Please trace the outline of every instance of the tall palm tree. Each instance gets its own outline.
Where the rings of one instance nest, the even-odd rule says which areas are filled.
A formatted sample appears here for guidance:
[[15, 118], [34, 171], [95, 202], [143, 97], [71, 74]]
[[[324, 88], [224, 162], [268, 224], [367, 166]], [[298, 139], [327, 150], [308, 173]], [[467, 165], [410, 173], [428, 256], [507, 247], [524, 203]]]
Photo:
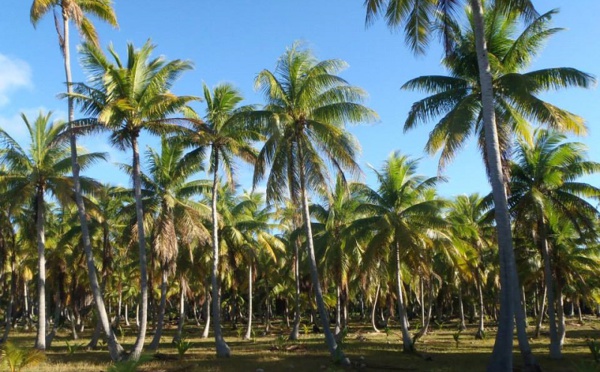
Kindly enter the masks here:
[[[63, 204], [67, 204], [72, 201], [72, 193], [73, 179], [66, 175], [70, 166], [67, 129], [67, 124], [62, 122], [51, 122], [51, 113], [46, 114], [40, 113], [33, 123], [22, 113], [21, 117], [29, 135], [30, 143], [28, 151], [18, 143], [4, 130], [0, 129], [0, 140], [4, 145], [4, 150], [0, 153], [2, 162], [8, 166], [0, 176], [0, 182], [6, 186], [4, 197], [20, 204], [31, 202], [34, 207], [36, 236], [38, 259], [38, 329], [36, 341], [36, 347], [41, 350], [46, 350], [46, 296], [45, 292], [46, 274], [45, 242], [46, 238], [45, 227], [46, 195], [50, 194]], [[90, 153], [77, 156], [82, 169], [96, 161], [105, 159], [105, 154], [99, 153]], [[89, 178], [81, 177], [82, 187], [84, 191], [90, 191], [98, 185]]]
[[548, 300], [548, 314], [550, 325], [550, 354], [552, 358], [561, 358], [562, 338], [558, 334], [555, 313], [555, 305], [556, 284], [553, 278], [553, 264], [549, 237], [549, 215], [555, 214], [570, 221], [576, 229], [582, 232], [595, 231], [594, 221], [600, 217], [600, 212], [585, 198], [600, 200], [600, 188], [579, 181], [578, 177], [600, 172], [600, 163], [587, 160], [584, 145], [574, 142], [565, 142], [566, 137], [553, 131], [537, 130], [532, 139], [520, 139], [515, 152], [516, 160], [511, 167], [511, 193], [509, 204], [516, 220], [520, 223], [534, 227], [544, 263], [544, 274]]
[[234, 187], [234, 161], [236, 157], [248, 163], [254, 163], [256, 156], [256, 151], [251, 143], [261, 139], [260, 133], [244, 123], [243, 117], [253, 108], [248, 106], [237, 107], [243, 99], [240, 92], [233, 86], [229, 84], [220, 84], [211, 91], [208, 86], [203, 85], [204, 98], [207, 104], [206, 113], [203, 120], [193, 116], [189, 121], [192, 127], [184, 130], [177, 140], [181, 141], [185, 144], [193, 147], [193, 151], [202, 152], [209, 148], [209, 172], [213, 174], [211, 207], [212, 215], [212, 234], [213, 256], [211, 279], [212, 291], [212, 314], [217, 356], [222, 357], [230, 356], [230, 349], [222, 335], [220, 319], [219, 264], [219, 221], [217, 207], [218, 203], [219, 173], [220, 169], [225, 173], [229, 187]]
[[[93, 24], [86, 14], [90, 14], [113, 26], [117, 27], [117, 21], [112, 4], [112, 0], [33, 0], [30, 12], [30, 18], [34, 28], [42, 17], [52, 10], [59, 8], [62, 18], [62, 29], [56, 13], [54, 13], [55, 22], [59, 45], [63, 58], [68, 98], [68, 119], [71, 129], [75, 128], [74, 124], [75, 117], [73, 99], [70, 95], [72, 91], [72, 80], [70, 50], [70, 23], [74, 22], [75, 26], [85, 40], [98, 46], [98, 36]], [[93, 260], [92, 250], [87, 223], [85, 206], [83, 200], [79, 177], [80, 167], [77, 161], [77, 151], [76, 132], [72, 130], [70, 136], [72, 170], [76, 203], [82, 232], [83, 246], [85, 251], [88, 274], [98, 315], [108, 339], [109, 352], [113, 361], [120, 359], [122, 350], [111, 329], [106, 311], [102, 294], [98, 281]]]
[[129, 43], [127, 47], [127, 60], [122, 60], [111, 45], [108, 50], [115, 62], [110, 62], [100, 49], [89, 43], [82, 44], [81, 55], [83, 68], [91, 74], [89, 79], [90, 85], [76, 84], [74, 97], [81, 105], [84, 112], [92, 117], [89, 119], [110, 132], [111, 144], [122, 150], [132, 148], [132, 177], [134, 189], [139, 250], [140, 280], [141, 297], [140, 304], [140, 325], [136, 341], [129, 357], [134, 360], [139, 359], [144, 345], [147, 323], [148, 290], [147, 275], [146, 240], [143, 219], [143, 207], [141, 191], [141, 177], [138, 139], [141, 132], [145, 130], [153, 134], [164, 134], [177, 128], [175, 124], [166, 122], [168, 116], [182, 111], [196, 97], [175, 95], [170, 90], [173, 84], [183, 72], [192, 68], [191, 62], [180, 60], [167, 61], [164, 57], [150, 58], [155, 47], [148, 40], [139, 50]]
[[[518, 24], [515, 14], [506, 15], [498, 10], [486, 12], [484, 21], [487, 27], [486, 40], [489, 55], [493, 57], [492, 74], [495, 95], [494, 100], [501, 152], [505, 160], [514, 133], [526, 133], [530, 131], [529, 121], [539, 122], [563, 132], [569, 131], [578, 134], [585, 134], [586, 128], [582, 118], [539, 98], [539, 94], [549, 90], [571, 87], [590, 87], [595, 80], [590, 75], [575, 69], [563, 67], [524, 72], [540, 50], [543, 43], [561, 29], [550, 28], [549, 24], [556, 10], [550, 11], [536, 18], [518, 34]], [[403, 85], [403, 89], [425, 91], [431, 95], [413, 104], [404, 126], [405, 131], [433, 119], [441, 117], [430, 134], [426, 149], [432, 155], [441, 150], [440, 167], [444, 167], [457, 153], [471, 135], [477, 136], [482, 154], [485, 145], [481, 112], [481, 90], [477, 68], [477, 57], [473, 41], [474, 33], [471, 12], [466, 12], [471, 22], [464, 29], [455, 23], [451, 24], [448, 34], [453, 47], [441, 63], [449, 70], [451, 76], [422, 76], [411, 80]]]
[[365, 263], [381, 261], [389, 264], [395, 274], [396, 292], [404, 351], [413, 351], [414, 342], [408, 331], [408, 321], [402, 287], [403, 283], [401, 268], [406, 261], [414, 267], [421, 264], [421, 251], [431, 244], [432, 230], [443, 228], [445, 223], [440, 214], [446, 202], [430, 195], [436, 184], [442, 180], [438, 177], [427, 178], [416, 174], [418, 160], [410, 158], [397, 152], [389, 156], [381, 172], [375, 171], [379, 184], [378, 191], [365, 186], [360, 192], [368, 202], [358, 208], [371, 216], [355, 221], [365, 232], [374, 231], [374, 235], [366, 247], [363, 259]]
[[264, 132], [267, 138], [257, 160], [254, 176], [254, 184], [262, 179], [267, 171], [267, 166], [271, 168], [267, 179], [266, 196], [268, 202], [281, 202], [287, 193], [294, 203], [302, 205], [302, 217], [307, 240], [311, 277], [327, 345], [332, 356], [348, 362], [338, 346], [329, 328], [328, 314], [324, 304], [315, 255], [308, 198], [309, 190], [317, 188], [326, 183], [327, 171], [325, 159], [338, 171], [347, 169], [355, 173], [359, 170], [355, 161], [358, 145], [355, 140], [345, 129], [346, 123], [358, 123], [375, 119], [378, 115], [361, 103], [367, 94], [361, 89], [351, 85], [337, 75], [347, 64], [336, 59], [319, 61], [310, 52], [296, 43], [283, 54], [278, 61], [275, 72], [264, 70], [259, 73], [255, 81], [255, 86], [263, 91], [267, 103], [264, 109]]
[[202, 205], [191, 200], [192, 197], [207, 192], [210, 186], [203, 180], [188, 180], [191, 176], [203, 170], [202, 158], [203, 154], [198, 152], [192, 152], [186, 156], [183, 147], [178, 144], [169, 143], [163, 138], [161, 142], [161, 149], [160, 153], [150, 148], [145, 152], [148, 166], [148, 174], [142, 174], [142, 184], [145, 194], [149, 196], [144, 199], [145, 211], [151, 215], [154, 222], [152, 245], [155, 255], [159, 262], [161, 274], [161, 296], [158, 315], [158, 320], [154, 336], [149, 348], [156, 350], [159, 345], [163, 327], [167, 296], [168, 275], [175, 272], [178, 253], [179, 240], [185, 240], [189, 241], [195, 238], [202, 241], [208, 241], [210, 235], [202, 223]]
[[[406, 39], [412, 50], [418, 53], [423, 51], [429, 42], [431, 32], [435, 29], [434, 25], [438, 20], [449, 21], [457, 14], [456, 8], [466, 3], [471, 7], [473, 18], [474, 42], [477, 59], [477, 68], [481, 89], [482, 124], [484, 129], [485, 153], [494, 202], [497, 210], [496, 218], [501, 276], [501, 286], [499, 326], [490, 363], [488, 367], [488, 371], [504, 371], [512, 369], [512, 347], [514, 308], [518, 285], [518, 281], [512, 243], [511, 228], [503, 172], [494, 104], [494, 92], [491, 65], [485, 37], [487, 31], [484, 20], [483, 0], [448, 1], [444, 0], [430, 0], [414, 2], [410, 0], [364, 0], [367, 13], [366, 22], [371, 23], [383, 13], [390, 28], [404, 26]], [[531, 0], [496, 0], [492, 4], [507, 14], [513, 11], [520, 13], [526, 18], [531, 18], [537, 15]], [[444, 22], [437, 30], [447, 31], [449, 22]], [[442, 13], [442, 18], [436, 17], [439, 9]], [[448, 41], [445, 46], [448, 52], [451, 45]], [[532, 360], [526, 364], [535, 364]]]

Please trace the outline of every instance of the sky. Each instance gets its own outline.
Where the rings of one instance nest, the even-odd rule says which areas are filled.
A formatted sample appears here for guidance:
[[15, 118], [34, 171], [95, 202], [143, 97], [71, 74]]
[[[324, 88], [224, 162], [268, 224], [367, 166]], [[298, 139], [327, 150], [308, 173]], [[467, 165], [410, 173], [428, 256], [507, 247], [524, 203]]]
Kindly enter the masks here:
[[[426, 154], [423, 149], [433, 122], [403, 134], [403, 124], [412, 103], [424, 97], [422, 93], [404, 91], [399, 89], [407, 80], [424, 75], [446, 74], [439, 64], [444, 53], [435, 39], [425, 55], [416, 56], [406, 47], [403, 33], [390, 31], [381, 20], [366, 29], [363, 0], [228, 0], [218, 1], [196, 0], [116, 0], [114, 4], [119, 24], [119, 29], [113, 29], [95, 20], [102, 46], [112, 43], [119, 54], [123, 56], [128, 42], [141, 47], [149, 38], [156, 47], [154, 56], [163, 55], [168, 59], [188, 59], [196, 67], [183, 75], [173, 88], [175, 94], [202, 96], [202, 82], [211, 87], [222, 82], [234, 83], [244, 95], [246, 104], [262, 104], [264, 98], [253, 89], [256, 74], [264, 69], [274, 70], [278, 57], [296, 41], [303, 41], [320, 60], [334, 58], [345, 60], [350, 67], [339, 75], [351, 84], [362, 88], [370, 94], [366, 104], [379, 114], [380, 120], [376, 123], [348, 127], [362, 146], [359, 162], [364, 172], [362, 180], [376, 188], [371, 166], [379, 170], [389, 154], [396, 150], [420, 159], [419, 173], [430, 177], [438, 173], [438, 157]], [[34, 119], [40, 111], [53, 111], [55, 119], [66, 119], [66, 102], [56, 97], [65, 90], [63, 64], [51, 13], [34, 28], [29, 21], [30, 0], [4, 0], [0, 17], [0, 93], [0, 126], [21, 143], [27, 140], [20, 113]], [[572, 67], [600, 76], [600, 25], [597, 20], [600, 4], [598, 0], [538, 0], [534, 2], [540, 14], [558, 7], [561, 12], [554, 17], [553, 26], [566, 29], [552, 37], [530, 67], [531, 70], [552, 67]], [[589, 90], [572, 89], [544, 94], [542, 98], [585, 118], [589, 128], [588, 136], [573, 139], [587, 144], [591, 160], [600, 161], [600, 94], [596, 87]], [[480, 155], [472, 139], [443, 172], [448, 181], [439, 186], [440, 195], [447, 196], [477, 192], [484, 195], [490, 191]], [[106, 183], [129, 185], [128, 178], [112, 163], [130, 163], [130, 154], [112, 149], [105, 137], [97, 136], [80, 141], [89, 151], [109, 152], [110, 163], [95, 166], [86, 173]], [[250, 189], [251, 167], [240, 164], [237, 177], [243, 188]], [[77, 52], [73, 53], [73, 81], [84, 82], [86, 77], [79, 64]], [[141, 149], [159, 144], [158, 139], [145, 136], [141, 139]], [[80, 41], [75, 31], [71, 39], [72, 51]], [[600, 177], [593, 176], [587, 180], [600, 187]], [[199, 112], [204, 112], [203, 102], [193, 107]]]

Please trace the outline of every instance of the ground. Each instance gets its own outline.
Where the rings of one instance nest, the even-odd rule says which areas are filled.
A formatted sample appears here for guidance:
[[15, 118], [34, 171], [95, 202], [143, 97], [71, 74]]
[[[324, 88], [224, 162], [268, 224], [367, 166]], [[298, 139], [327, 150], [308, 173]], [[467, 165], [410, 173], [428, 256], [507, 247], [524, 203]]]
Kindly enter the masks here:
[[[347, 370], [372, 371], [484, 371], [492, 349], [496, 329], [487, 327], [487, 340], [474, 340], [475, 326], [471, 325], [457, 336], [455, 321], [433, 326], [429, 334], [422, 338], [417, 345], [418, 353], [402, 353], [399, 329], [393, 325], [387, 332], [375, 333], [368, 323], [352, 322], [342, 347], [352, 362], [352, 367], [344, 368], [335, 363], [328, 355], [322, 335], [303, 332], [298, 342], [287, 341], [288, 329], [283, 325], [275, 323], [270, 335], [264, 336], [261, 323], [254, 327], [256, 335], [253, 340], [242, 341], [243, 327], [239, 325], [237, 330], [232, 330], [230, 324], [224, 325], [225, 337], [232, 351], [232, 357], [225, 359], [216, 359], [213, 339], [200, 339], [201, 328], [190, 325], [184, 330], [185, 340], [191, 343], [191, 347], [180, 359], [176, 348], [171, 342], [175, 327], [167, 328], [157, 355], [148, 352], [149, 361], [142, 364], [137, 370], [150, 372], [193, 371], [330, 371]], [[581, 325], [574, 319], [567, 323], [567, 336], [563, 360], [551, 360], [548, 356], [548, 335], [544, 332], [539, 339], [530, 339], [533, 352], [544, 371], [600, 371], [590, 351], [588, 341], [600, 337], [600, 320], [590, 317]], [[105, 345], [99, 350], [85, 350], [84, 345], [89, 341], [90, 333], [86, 330], [76, 342], [66, 328], [60, 331], [47, 354], [47, 360], [39, 365], [26, 368], [22, 371], [65, 372], [106, 371], [112, 366]], [[31, 332], [17, 331], [11, 333], [10, 341], [29, 349], [33, 344], [36, 335]], [[134, 341], [135, 329], [126, 329], [119, 339], [127, 349]], [[521, 360], [515, 343], [515, 370], [521, 366]], [[145, 339], [150, 342], [151, 334]]]

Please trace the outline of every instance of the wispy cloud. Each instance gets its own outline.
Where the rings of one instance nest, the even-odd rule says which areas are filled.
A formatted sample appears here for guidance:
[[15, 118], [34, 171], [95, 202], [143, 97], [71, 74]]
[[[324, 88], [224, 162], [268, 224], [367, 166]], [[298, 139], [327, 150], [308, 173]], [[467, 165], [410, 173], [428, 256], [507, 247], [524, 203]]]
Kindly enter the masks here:
[[0, 107], [4, 106], [10, 102], [10, 98], [9, 94], [13, 91], [20, 88], [31, 88], [33, 85], [31, 78], [31, 69], [26, 62], [15, 58], [10, 58], [0, 53]]

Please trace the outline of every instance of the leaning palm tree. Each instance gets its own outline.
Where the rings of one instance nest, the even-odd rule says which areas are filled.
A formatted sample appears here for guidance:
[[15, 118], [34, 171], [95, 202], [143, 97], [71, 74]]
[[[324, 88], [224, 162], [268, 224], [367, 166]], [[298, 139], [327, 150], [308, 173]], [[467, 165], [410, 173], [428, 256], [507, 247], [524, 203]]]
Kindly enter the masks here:
[[220, 170], [224, 171], [229, 187], [234, 187], [234, 158], [238, 158], [248, 163], [254, 163], [256, 156], [256, 151], [251, 143], [261, 139], [260, 133], [249, 126], [245, 125], [244, 117], [253, 108], [248, 106], [237, 107], [243, 98], [238, 90], [230, 84], [222, 84], [215, 87], [212, 92], [206, 85], [202, 86], [207, 106], [204, 120], [199, 119], [192, 112], [189, 121], [191, 128], [183, 129], [181, 135], [174, 139], [194, 148], [191, 152], [203, 152], [209, 147], [209, 172], [213, 174], [211, 207], [212, 215], [212, 234], [213, 256], [211, 280], [212, 288], [212, 312], [217, 356], [226, 357], [230, 355], [230, 349], [222, 335], [220, 317], [219, 262], [219, 221], [217, 207], [218, 203], [219, 175]]
[[[484, 129], [485, 153], [494, 202], [497, 210], [496, 218], [499, 252], [501, 286], [499, 326], [490, 363], [488, 367], [489, 371], [504, 371], [512, 369], [513, 326], [515, 314], [515, 298], [517, 298], [518, 280], [513, 250], [512, 237], [503, 172], [494, 104], [494, 89], [490, 59], [485, 38], [487, 30], [484, 20], [483, 0], [467, 0], [463, 1], [433, 0], [418, 1], [406, 0], [364, 0], [367, 12], [366, 23], [372, 23], [378, 15], [384, 14], [389, 28], [404, 27], [407, 42], [414, 52], [422, 53], [429, 42], [432, 30], [441, 30], [447, 35], [449, 30], [447, 26], [457, 14], [456, 7], [466, 4], [470, 5], [472, 11], [474, 44], [477, 58], [477, 69], [481, 90], [481, 121]], [[492, 5], [507, 14], [514, 11], [530, 19], [537, 15], [531, 0], [494, 0]], [[524, 354], [527, 366], [534, 366], [535, 362], [530, 356], [528, 345]], [[451, 43], [446, 41], [446, 50], [451, 51]], [[439, 11], [443, 14], [437, 17]], [[433, 27], [437, 24], [442, 27]]]
[[[30, 138], [30, 143], [28, 151], [17, 142], [4, 130], [0, 129], [0, 140], [3, 144], [4, 148], [0, 154], [2, 162], [7, 166], [0, 176], [0, 181], [5, 191], [2, 197], [22, 205], [30, 201], [34, 207], [36, 238], [38, 258], [38, 326], [36, 342], [36, 347], [41, 350], [46, 350], [46, 273], [45, 242], [46, 238], [45, 227], [46, 197], [51, 194], [62, 204], [67, 204], [71, 202], [73, 197], [72, 191], [73, 179], [66, 175], [69, 170], [69, 153], [67, 124], [62, 122], [51, 123], [51, 113], [46, 114], [40, 113], [33, 123], [23, 114], [21, 116]], [[99, 153], [90, 153], [77, 156], [82, 169], [96, 161], [105, 159], [105, 154]], [[99, 186], [89, 178], [81, 177], [83, 190], [88, 192]]]
[[302, 205], [302, 218], [306, 234], [311, 277], [327, 345], [332, 356], [348, 362], [338, 346], [329, 328], [328, 314], [324, 304], [315, 255], [308, 198], [309, 191], [325, 184], [327, 174], [326, 159], [338, 172], [347, 169], [355, 173], [360, 169], [354, 160], [359, 147], [354, 138], [345, 130], [346, 123], [357, 123], [374, 120], [377, 114], [362, 104], [366, 94], [362, 89], [353, 86], [337, 75], [347, 64], [340, 60], [330, 60], [318, 61], [309, 50], [302, 48], [299, 44], [295, 44], [279, 58], [275, 72], [264, 70], [257, 75], [255, 86], [263, 91], [267, 103], [263, 110], [264, 132], [267, 139], [259, 155], [254, 174], [254, 184], [258, 183], [270, 167], [266, 188], [267, 202], [280, 202], [288, 192], [293, 202]]
[[433, 231], [446, 227], [440, 213], [446, 202], [430, 195], [436, 184], [442, 180], [438, 177], [427, 178], [416, 174], [418, 160], [410, 158], [397, 152], [389, 156], [381, 172], [375, 171], [379, 184], [378, 190], [374, 190], [365, 185], [357, 192], [368, 201], [359, 207], [359, 211], [370, 215], [354, 222], [356, 230], [361, 234], [374, 234], [365, 249], [364, 265], [368, 267], [379, 262], [387, 263], [395, 275], [397, 301], [404, 351], [413, 351], [415, 342], [408, 332], [408, 322], [403, 291], [402, 266], [408, 262], [412, 267], [422, 266], [421, 257], [421, 250], [428, 249], [432, 242]]
[[[67, 92], [69, 96], [72, 92], [72, 82], [70, 50], [70, 24], [72, 20], [84, 39], [93, 44], [98, 46], [98, 37], [94, 25], [86, 15], [90, 14], [113, 26], [117, 26], [116, 16], [113, 9], [111, 0], [33, 0], [30, 12], [30, 19], [35, 27], [42, 17], [52, 10], [59, 8], [62, 18], [62, 28], [55, 12], [54, 15], [59, 44], [63, 57]], [[115, 337], [110, 326], [101, 290], [98, 281], [93, 260], [90, 238], [87, 223], [85, 206], [83, 200], [79, 178], [80, 168], [77, 159], [76, 131], [72, 130], [70, 136], [72, 170], [76, 203], [82, 232], [83, 246], [85, 251], [88, 274], [98, 315], [104, 330], [108, 337], [108, 344], [109, 352], [113, 361], [120, 359], [122, 350]], [[73, 98], [68, 96], [68, 119], [71, 129], [76, 129], [73, 124], [75, 120]]]
[[600, 163], [587, 160], [585, 148], [581, 143], [565, 142], [566, 137], [553, 131], [537, 130], [532, 139], [520, 139], [516, 151], [516, 160], [511, 167], [511, 193], [509, 204], [517, 222], [526, 226], [533, 226], [544, 262], [544, 274], [548, 300], [548, 314], [550, 330], [550, 354], [552, 358], [561, 358], [562, 338], [558, 335], [555, 313], [555, 303], [556, 285], [553, 275], [554, 267], [549, 239], [549, 223], [550, 215], [557, 215], [568, 220], [582, 233], [595, 231], [594, 222], [600, 217], [600, 213], [587, 199], [600, 200], [600, 188], [579, 181], [578, 177], [600, 172]]
[[132, 177], [136, 209], [137, 234], [139, 249], [140, 283], [141, 294], [140, 307], [140, 325], [136, 341], [129, 357], [134, 360], [139, 359], [144, 345], [147, 323], [148, 291], [147, 274], [146, 239], [143, 220], [143, 207], [141, 191], [141, 177], [139, 147], [138, 143], [140, 134], [144, 130], [154, 134], [163, 134], [177, 129], [177, 125], [167, 122], [168, 116], [182, 111], [196, 97], [175, 95], [170, 90], [173, 84], [183, 72], [192, 68], [191, 62], [180, 60], [167, 61], [164, 57], [150, 58], [155, 47], [148, 41], [139, 50], [129, 43], [127, 49], [127, 60], [122, 60], [111, 45], [108, 50], [115, 62], [110, 62], [100, 49], [89, 43], [82, 44], [81, 52], [83, 68], [90, 73], [89, 86], [84, 84], [76, 84], [74, 97], [86, 114], [91, 116], [90, 120], [100, 127], [110, 131], [111, 144], [122, 150], [132, 148]]

